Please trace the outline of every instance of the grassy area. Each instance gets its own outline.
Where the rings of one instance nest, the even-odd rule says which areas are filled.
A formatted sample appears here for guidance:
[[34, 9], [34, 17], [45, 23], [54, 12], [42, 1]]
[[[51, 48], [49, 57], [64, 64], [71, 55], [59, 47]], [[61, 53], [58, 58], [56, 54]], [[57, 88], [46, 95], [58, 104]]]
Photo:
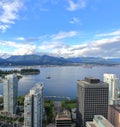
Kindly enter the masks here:
[[65, 100], [61, 102], [63, 108], [69, 109], [76, 108], [76, 100]]

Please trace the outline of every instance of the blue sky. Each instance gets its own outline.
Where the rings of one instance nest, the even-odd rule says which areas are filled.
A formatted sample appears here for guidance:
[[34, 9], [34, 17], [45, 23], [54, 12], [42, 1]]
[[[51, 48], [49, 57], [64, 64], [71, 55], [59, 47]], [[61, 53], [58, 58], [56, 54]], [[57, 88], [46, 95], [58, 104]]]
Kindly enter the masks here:
[[85, 56], [102, 57], [106, 58], [111, 57], [120, 57], [120, 9], [119, 4], [120, 6], [120, 1], [118, 0], [112, 1], [114, 0], [0, 0], [0, 57], [6, 57], [10, 55], [38, 54], [43, 55], [41, 54], [46, 54], [55, 56], [66, 57], [76, 57]]

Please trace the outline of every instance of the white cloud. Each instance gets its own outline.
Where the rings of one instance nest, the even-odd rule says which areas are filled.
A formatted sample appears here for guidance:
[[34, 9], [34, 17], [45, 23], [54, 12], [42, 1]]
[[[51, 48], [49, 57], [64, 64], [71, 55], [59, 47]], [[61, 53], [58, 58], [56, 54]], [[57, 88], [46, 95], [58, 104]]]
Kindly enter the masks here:
[[69, 6], [67, 9], [67, 10], [72, 11], [73, 11], [87, 7], [86, 6], [86, 0], [77, 0], [77, 2], [75, 2], [72, 0], [68, 0]]
[[77, 17], [73, 17], [71, 21], [68, 23], [75, 24], [81, 24], [78, 18]]
[[20, 37], [16, 38], [16, 40], [24, 41], [26, 39], [23, 37]]
[[32, 54], [36, 53], [36, 48], [37, 50], [36, 45], [34, 45], [26, 43], [20, 43], [9, 41], [0, 41], [0, 45], [6, 47], [7, 45], [8, 50], [9, 50], [13, 49], [12, 53], [10, 50], [9, 53], [11, 53], [13, 55], [21, 55], [28, 54]]
[[65, 43], [61, 42], [60, 41], [55, 43], [56, 42], [52, 43], [54, 42], [49, 42], [45, 43], [39, 47], [40, 49], [40, 51], [45, 52], [43, 51], [54, 54], [55, 56], [70, 57], [78, 57], [82, 56], [87, 57], [91, 56], [92, 57], [102, 57], [106, 58], [111, 57], [120, 57], [120, 37], [112, 37], [112, 38], [96, 40], [91, 42], [87, 42], [83, 44], [71, 45], [66, 45]]
[[22, 55], [31, 54], [35, 54], [36, 52], [36, 46], [34, 45], [24, 45], [18, 48], [19, 49], [14, 50], [13, 55]]
[[61, 39], [73, 37], [77, 35], [77, 32], [75, 31], [70, 31], [68, 32], [60, 32], [57, 34], [51, 36], [52, 38], [52, 39], [56, 40], [60, 40]]
[[[105, 38], [98, 40], [97, 39], [93, 45], [94, 46], [100, 46], [100, 47], [104, 45], [108, 45], [115, 44], [117, 41], [117, 44], [120, 40], [120, 36], [116, 36], [111, 38], [107, 38], [103, 39]], [[119, 45], [118, 47], [120, 47]]]
[[95, 41], [86, 43], [86, 46], [81, 49], [82, 48], [78, 49], [80, 48], [75, 49], [73, 48], [74, 49], [73, 52], [74, 56], [79, 56], [79, 55], [83, 56], [87, 56], [100, 57], [120, 57], [120, 52], [119, 54], [120, 48], [120, 36], [119, 38], [117, 37], [111, 37], [113, 38], [106, 39], [102, 39]]
[[[18, 19], [18, 13], [21, 8], [22, 8], [23, 4], [22, 5], [22, 0], [8, 0], [4, 1], [6, 0], [1, 0], [0, 3], [0, 12], [1, 10], [0, 17], [0, 24], [1, 22], [4, 27], [4, 29], [0, 29], [5, 31], [7, 29], [10, 24], [14, 24], [16, 19]], [[7, 27], [5, 27], [6, 25]]]
[[98, 37], [100, 37], [111, 36], [115, 36], [120, 35], [120, 30], [118, 30], [113, 32], [101, 34], [95, 35]]
[[7, 25], [0, 25], [0, 30], [3, 32], [5, 32], [8, 27], [9, 29], [9, 26]]
[[52, 42], [54, 41], [50, 42], [49, 41], [47, 42], [43, 42], [43, 44], [39, 46], [40, 51], [41, 50], [42, 50], [46, 51], [44, 50], [49, 51], [47, 50], [52, 51], [54, 49], [59, 49], [68, 47], [68, 45], [64, 44], [65, 43], [58, 41], [56, 41]]
[[[4, 49], [12, 54], [16, 55], [33, 54], [37, 53], [42, 54], [51, 54], [55, 56], [66, 57], [79, 57], [81, 56], [102, 57], [106, 58], [111, 57], [120, 57], [120, 36], [114, 36], [106, 38], [106, 37], [101, 39], [89, 41], [85, 43], [81, 44], [81, 42], [76, 43], [78, 44], [67, 44], [63, 38], [75, 36], [77, 35], [73, 32], [74, 33], [70, 34], [72, 32], [61, 32], [57, 34], [53, 36], [53, 35], [48, 37], [47, 35], [46, 38], [44, 40], [47, 38], [49, 40], [47, 41], [42, 41], [42, 43], [20, 43], [9, 41], [0, 41], [0, 50], [5, 54]], [[23, 38], [21, 37], [21, 39], [25, 39]], [[7, 49], [7, 50], [5, 49], [6, 47]], [[62, 41], [60, 40], [63, 39]]]

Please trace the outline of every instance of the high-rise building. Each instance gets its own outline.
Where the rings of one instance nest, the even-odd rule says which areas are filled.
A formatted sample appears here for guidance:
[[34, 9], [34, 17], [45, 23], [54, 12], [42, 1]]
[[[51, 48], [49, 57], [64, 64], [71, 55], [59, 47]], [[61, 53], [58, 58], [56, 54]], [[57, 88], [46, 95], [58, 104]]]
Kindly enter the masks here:
[[108, 108], [108, 84], [103, 82], [98, 79], [90, 77], [91, 78], [87, 78], [87, 77], [83, 80], [78, 80], [77, 83], [77, 122], [79, 126], [84, 127], [87, 120], [88, 121], [92, 121], [92, 120], [95, 114], [96, 115], [102, 115], [106, 118], [107, 118]]
[[[95, 115], [93, 121], [92, 122], [90, 121], [91, 122], [86, 122], [86, 127], [114, 127], [108, 120], [101, 115]], [[116, 126], [115, 125], [115, 127], [116, 127]]]
[[3, 81], [4, 83], [3, 88], [4, 94], [3, 92], [4, 98], [4, 111], [9, 113], [14, 114], [16, 113], [17, 104], [18, 90], [18, 79], [16, 74], [13, 74], [5, 76], [5, 79]]
[[24, 127], [42, 127], [42, 123], [43, 107], [43, 85], [40, 83], [39, 83], [35, 85], [25, 97], [24, 104]]
[[115, 74], [109, 74], [105, 73], [104, 76], [104, 82], [108, 83], [109, 85], [109, 105], [111, 105], [115, 104], [116, 101], [115, 100], [117, 99], [118, 95], [118, 79]]

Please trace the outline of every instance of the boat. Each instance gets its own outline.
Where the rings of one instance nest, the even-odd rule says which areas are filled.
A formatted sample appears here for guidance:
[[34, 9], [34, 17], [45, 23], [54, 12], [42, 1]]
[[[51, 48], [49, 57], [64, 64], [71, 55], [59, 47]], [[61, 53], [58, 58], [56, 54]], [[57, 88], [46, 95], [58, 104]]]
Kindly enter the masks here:
[[45, 78], [49, 79], [52, 77], [48, 76]]

